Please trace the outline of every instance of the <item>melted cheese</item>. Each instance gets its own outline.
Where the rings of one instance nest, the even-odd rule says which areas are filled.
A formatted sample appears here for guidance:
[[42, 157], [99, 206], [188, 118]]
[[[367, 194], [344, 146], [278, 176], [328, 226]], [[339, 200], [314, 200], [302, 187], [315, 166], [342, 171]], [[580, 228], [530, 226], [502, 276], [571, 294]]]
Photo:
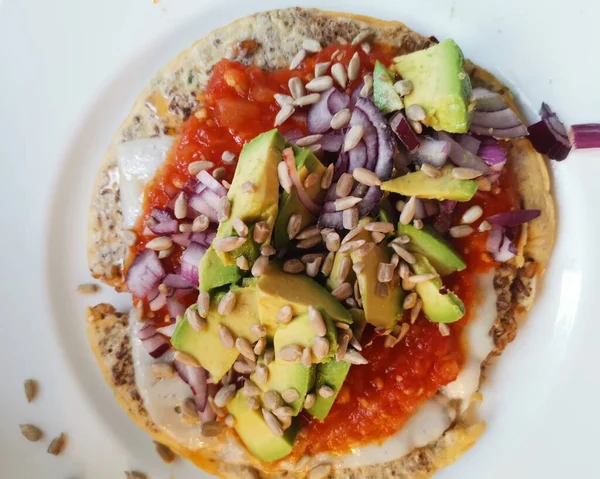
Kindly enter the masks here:
[[173, 137], [163, 136], [137, 140], [120, 144], [117, 148], [120, 190], [120, 204], [123, 216], [123, 228], [132, 228], [140, 214], [143, 202], [144, 188], [146, 184], [154, 175], [159, 166], [165, 161], [168, 152], [173, 142]]

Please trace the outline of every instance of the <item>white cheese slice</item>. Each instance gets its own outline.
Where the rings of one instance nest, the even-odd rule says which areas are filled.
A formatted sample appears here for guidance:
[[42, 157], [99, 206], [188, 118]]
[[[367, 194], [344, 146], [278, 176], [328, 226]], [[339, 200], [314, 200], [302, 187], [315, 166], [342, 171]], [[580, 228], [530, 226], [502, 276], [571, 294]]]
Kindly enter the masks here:
[[123, 228], [132, 228], [135, 224], [142, 208], [144, 197], [144, 188], [147, 183], [155, 174], [158, 168], [165, 160], [168, 152], [173, 142], [173, 138], [168, 136], [152, 137], [123, 143], [117, 146], [117, 153], [120, 183], [120, 202], [123, 218]]

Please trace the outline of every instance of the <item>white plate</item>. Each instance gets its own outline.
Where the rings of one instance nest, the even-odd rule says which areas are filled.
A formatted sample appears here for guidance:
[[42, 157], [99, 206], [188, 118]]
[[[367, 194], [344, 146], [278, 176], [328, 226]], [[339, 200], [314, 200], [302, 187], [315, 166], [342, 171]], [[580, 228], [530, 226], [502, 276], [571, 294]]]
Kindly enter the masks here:
[[[271, 1], [218, 3], [187, 0], [82, 2], [75, 0], [34, 1], [0, 0], [0, 159], [2, 163], [1, 280], [3, 322], [0, 350], [3, 385], [0, 403], [0, 478], [118, 478], [125, 469], [140, 469], [154, 477], [203, 477], [202, 473], [182, 461], [167, 467], [154, 454], [150, 439], [126, 418], [101, 378], [85, 339], [83, 311], [85, 306], [102, 298], [81, 298], [74, 293], [78, 283], [90, 281], [85, 262], [85, 222], [92, 180], [104, 149], [147, 79], [163, 64], [208, 31], [253, 11], [285, 6], [294, 2]], [[593, 477], [599, 416], [596, 401], [600, 389], [597, 306], [596, 273], [600, 264], [596, 239], [600, 232], [596, 210], [600, 160], [598, 153], [576, 154], [552, 168], [560, 218], [558, 242], [538, 304], [486, 384], [483, 411], [489, 430], [471, 451], [437, 477], [445, 478], [566, 477]], [[512, 85], [532, 119], [542, 99], [548, 101], [568, 123], [600, 120], [598, 45], [600, 41], [600, 4], [581, 0], [524, 2], [520, 0], [503, 1], [502, 7], [481, 1], [348, 2], [305, 2], [325, 9], [351, 11], [388, 19], [399, 19], [422, 33], [455, 38], [469, 58], [490, 69]], [[18, 423], [39, 424], [48, 434], [45, 443], [30, 444], [19, 435]], [[66, 454], [57, 458], [44, 453], [49, 439], [63, 430], [70, 436]], [[22, 391], [23, 379], [37, 377], [43, 386], [38, 402], [27, 404]]]

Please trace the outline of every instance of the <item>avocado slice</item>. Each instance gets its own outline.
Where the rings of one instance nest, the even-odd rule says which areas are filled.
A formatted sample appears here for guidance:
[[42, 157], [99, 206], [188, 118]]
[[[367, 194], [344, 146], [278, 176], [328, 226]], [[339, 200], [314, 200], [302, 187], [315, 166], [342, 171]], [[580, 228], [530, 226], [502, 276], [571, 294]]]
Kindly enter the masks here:
[[461, 50], [453, 40], [447, 39], [427, 49], [394, 58], [391, 69], [401, 75], [403, 79], [410, 80], [413, 85], [412, 91], [404, 97], [404, 104], [407, 109], [412, 105], [419, 105], [424, 108], [426, 115], [424, 124], [438, 130], [454, 133], [467, 133], [473, 114], [470, 105], [472, 90], [470, 79], [464, 70], [464, 58]]
[[305, 398], [308, 392], [314, 386], [316, 367], [314, 365], [310, 368], [306, 368], [302, 364], [286, 362], [279, 359], [276, 359], [268, 365], [268, 380], [266, 384], [261, 383], [255, 379], [255, 374], [251, 375], [251, 379], [260, 386], [263, 391], [274, 390], [280, 393], [280, 394], [289, 389], [295, 389], [299, 394], [299, 398], [289, 405], [293, 410], [293, 415], [296, 416], [302, 410]]
[[[229, 328], [235, 337], [244, 337], [253, 343], [260, 338], [250, 332], [250, 327], [259, 322], [258, 308], [255, 288], [244, 288], [235, 286], [230, 289], [236, 293], [236, 305], [231, 314], [222, 317], [217, 311], [217, 301], [213, 300], [206, 318], [207, 328], [201, 332], [197, 332], [192, 328], [187, 320], [187, 311], [185, 320], [179, 322], [171, 339], [172, 345], [178, 350], [192, 355], [210, 374], [214, 382], [218, 382], [232, 367], [239, 354], [236, 348], [227, 349], [222, 346], [218, 331], [221, 324]], [[195, 304], [189, 308], [198, 310]]]
[[438, 273], [443, 276], [448, 275], [456, 271], [461, 271], [465, 269], [466, 265], [459, 253], [452, 248], [449, 243], [439, 236], [432, 227], [427, 226], [420, 230], [411, 225], [403, 225], [399, 223], [397, 229], [398, 236], [405, 235], [409, 237], [411, 241], [405, 246], [410, 252], [420, 254], [426, 257]]
[[257, 458], [266, 462], [271, 462], [283, 458], [291, 453], [298, 431], [298, 427], [293, 424], [287, 429], [281, 437], [274, 435], [267, 425], [260, 410], [253, 410], [248, 405], [248, 398], [243, 395], [242, 390], [239, 390], [234, 398], [228, 403], [227, 408], [229, 412], [234, 418], [234, 428], [250, 453]]
[[472, 180], [463, 180], [455, 179], [452, 175], [453, 166], [447, 166], [442, 169], [442, 176], [434, 178], [430, 177], [421, 171], [412, 172], [385, 182], [381, 186], [382, 190], [400, 194], [406, 196], [415, 196], [426, 199], [449, 200], [454, 200], [462, 202], [468, 201], [473, 197], [477, 190], [478, 186], [476, 182]]
[[333, 321], [340, 321], [348, 324], [352, 322], [351, 316], [347, 309], [324, 288], [311, 278], [305, 275], [291, 274], [283, 272], [276, 264], [270, 264], [266, 272], [256, 281], [260, 318], [261, 323], [267, 327], [269, 335], [273, 336], [279, 325], [275, 316], [284, 305], [290, 305], [295, 316], [306, 312], [309, 305], [321, 306]]
[[[331, 290], [333, 290], [342, 284], [341, 277], [341, 272], [342, 260], [347, 257], [351, 257], [349, 253], [341, 253], [337, 252], [334, 256], [334, 260], [331, 272], [329, 276], [326, 281], [327, 287]], [[346, 282], [353, 284], [356, 279], [356, 274], [351, 268], [345, 280]]]
[[[289, 237], [287, 232], [287, 228], [290, 217], [294, 214], [298, 214], [302, 217], [301, 230], [317, 222], [317, 218], [312, 215], [300, 200], [294, 186], [289, 193], [282, 191], [280, 197], [278, 215], [274, 226], [273, 239], [274, 245], [277, 250], [285, 248], [289, 243]], [[309, 174], [313, 173], [319, 176], [319, 181], [310, 186], [305, 189], [309, 197], [315, 201], [320, 202], [324, 195], [324, 191], [321, 187], [320, 180], [326, 169], [323, 165], [317, 158], [312, 151], [307, 148], [300, 148], [293, 146], [295, 161], [300, 181], [303, 183]]]
[[[237, 250], [230, 252], [216, 252], [224, 265], [234, 265], [237, 257], [243, 254], [252, 263], [260, 253], [260, 248], [252, 239], [252, 228], [255, 223], [265, 220], [272, 229], [278, 212], [279, 192], [279, 183], [277, 171], [277, 166], [282, 159], [282, 152], [285, 146], [285, 138], [275, 129], [258, 136], [244, 146], [240, 155], [234, 177], [228, 193], [228, 197], [231, 203], [231, 213], [229, 219], [220, 224], [217, 233], [217, 238], [237, 236], [233, 227], [233, 219], [237, 217], [242, 219], [249, 227], [250, 231], [247, 241]], [[252, 191], [244, 191], [242, 185], [246, 182], [251, 182], [254, 187]], [[271, 238], [266, 241], [267, 245]]]
[[236, 265], [228, 266], [224, 265], [212, 246], [210, 246], [205, 254], [202, 258], [199, 265], [199, 290], [202, 292], [207, 292], [219, 287], [235, 283], [240, 279], [240, 270]]
[[[388, 296], [381, 296], [376, 294], [378, 265], [382, 262], [390, 263], [392, 254], [384, 239], [380, 244], [376, 244], [368, 254], [362, 257], [355, 251], [350, 254], [354, 263], [361, 262], [366, 266], [357, 275], [366, 321], [374, 326], [389, 329], [393, 328], [401, 317], [403, 312], [404, 291], [399, 286], [397, 282], [390, 282]], [[371, 239], [368, 231], [364, 231], [355, 236], [356, 240], [363, 239], [367, 241]], [[363, 218], [361, 224], [371, 222], [370, 218]]]
[[381, 62], [376, 61], [373, 74], [373, 99], [375, 104], [384, 115], [396, 111], [402, 110], [404, 107], [401, 97], [396, 91], [394, 87], [394, 80], [393, 75]]
[[[293, 344], [299, 345], [303, 348], [312, 347], [313, 341], [317, 336], [310, 323], [308, 313], [303, 313], [293, 318], [289, 324], [279, 326], [274, 335], [273, 343], [276, 357], [279, 358], [279, 352], [283, 347]], [[333, 357], [336, 352], [338, 347], [336, 330], [335, 326], [323, 308], [318, 308], [321, 313], [327, 329], [325, 337], [329, 342], [330, 347], [328, 356], [318, 361], [313, 356], [313, 362], [318, 363], [322, 363]]]
[[[431, 280], [418, 283], [415, 288], [423, 304], [423, 312], [430, 321], [438, 323], [451, 323], [457, 321], [465, 315], [465, 307], [461, 300], [451, 291], [445, 289], [440, 279], [437, 277]], [[425, 256], [419, 254], [415, 254], [416, 262], [411, 267], [416, 274], [422, 274], [437, 273]]]

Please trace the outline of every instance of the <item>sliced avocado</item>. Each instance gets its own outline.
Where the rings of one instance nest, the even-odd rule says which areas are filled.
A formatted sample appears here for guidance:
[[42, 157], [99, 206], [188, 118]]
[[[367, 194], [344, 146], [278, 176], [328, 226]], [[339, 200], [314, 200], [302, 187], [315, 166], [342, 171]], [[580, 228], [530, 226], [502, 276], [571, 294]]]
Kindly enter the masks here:
[[228, 266], [223, 264], [213, 247], [211, 245], [201, 260], [199, 266], [199, 288], [201, 292], [207, 292], [219, 287], [235, 283], [240, 279], [240, 270], [236, 265]]
[[447, 166], [442, 169], [442, 176], [433, 178], [420, 171], [410, 173], [382, 183], [381, 189], [406, 196], [415, 196], [426, 199], [449, 200], [454, 200], [462, 202], [468, 201], [473, 197], [476, 192], [478, 187], [476, 182], [472, 180], [465, 180], [455, 179], [452, 175], [452, 171], [453, 167]]
[[[294, 187], [289, 193], [282, 191], [280, 196], [279, 209], [277, 219], [275, 223], [273, 237], [274, 246], [278, 250], [285, 248], [289, 243], [289, 237], [287, 232], [287, 228], [290, 217], [294, 214], [298, 214], [302, 217], [301, 230], [316, 223], [317, 219], [308, 210], [301, 202]], [[309, 197], [314, 200], [320, 202], [324, 196], [324, 192], [320, 185], [320, 179], [323, 175], [326, 169], [310, 149], [306, 148], [299, 148], [294, 146], [293, 148], [299, 179], [303, 183], [309, 174], [313, 173], [319, 176], [319, 180], [305, 189]]]
[[394, 88], [394, 80], [393, 75], [381, 62], [376, 61], [373, 74], [373, 99], [375, 104], [384, 115], [396, 111], [402, 110], [404, 107], [401, 97]]
[[347, 257], [351, 257], [349, 253], [341, 253], [337, 252], [335, 254], [331, 272], [329, 276], [326, 281], [327, 287], [331, 290], [333, 290], [339, 286], [344, 282], [348, 282], [352, 285], [356, 279], [356, 275], [354, 271], [350, 267], [350, 269], [345, 280], [341, 282], [341, 268], [343, 259]]
[[[276, 357], [279, 358], [279, 351], [284, 347], [293, 344], [301, 346], [303, 348], [312, 347], [313, 342], [317, 335], [310, 323], [308, 313], [303, 313], [293, 318], [291, 322], [285, 325], [280, 325], [274, 335], [273, 343]], [[338, 348], [336, 329], [333, 322], [322, 308], [318, 308], [321, 313], [327, 329], [325, 337], [329, 342], [330, 347], [328, 356], [318, 361], [313, 355], [313, 363], [321, 363], [326, 361], [334, 355]]]
[[398, 236], [405, 235], [410, 238], [410, 242], [405, 246], [410, 252], [420, 254], [425, 256], [440, 275], [444, 276], [452, 273], [456, 271], [461, 271], [465, 269], [466, 265], [459, 253], [452, 248], [446, 241], [437, 234], [433, 228], [427, 226], [420, 230], [411, 225], [403, 225], [399, 223], [397, 230]]
[[[217, 301], [213, 300], [206, 318], [207, 328], [200, 332], [196, 332], [187, 321], [187, 311], [185, 320], [179, 322], [173, 335], [171, 342], [176, 349], [191, 355], [209, 372], [214, 382], [218, 382], [231, 368], [240, 353], [234, 348], [228, 349], [223, 347], [219, 335], [219, 328], [221, 324], [227, 327], [235, 337], [244, 337], [253, 343], [258, 340], [258, 336], [250, 333], [250, 327], [259, 322], [258, 308], [255, 288], [243, 288], [235, 286], [230, 289], [236, 293], [236, 304], [234, 309], [228, 316], [221, 316], [217, 311]], [[189, 307], [197, 310], [197, 305]]]
[[[451, 291], [445, 289], [440, 279], [437, 277], [431, 280], [418, 283], [415, 288], [423, 304], [423, 312], [430, 321], [438, 323], [451, 323], [456, 321], [463, 317], [465, 313], [465, 307], [461, 300]], [[416, 263], [410, 266], [416, 274], [423, 274], [436, 273], [434, 268], [424, 255], [415, 254]]]
[[276, 315], [283, 306], [290, 305], [295, 316], [306, 312], [309, 305], [321, 306], [332, 320], [348, 323], [352, 322], [350, 314], [344, 306], [338, 301], [324, 288], [311, 278], [305, 275], [291, 274], [283, 272], [277, 265], [271, 264], [266, 271], [257, 281], [258, 300], [261, 323], [267, 327], [269, 335], [273, 335], [278, 326]]
[[[233, 227], [233, 219], [237, 217], [243, 220], [250, 228], [248, 239], [240, 249], [230, 252], [217, 252], [218, 256], [225, 265], [234, 265], [237, 257], [243, 254], [252, 263], [260, 253], [259, 245], [255, 245], [252, 239], [252, 226], [259, 221], [266, 221], [272, 229], [277, 216], [279, 197], [279, 183], [277, 171], [277, 166], [282, 159], [282, 151], [285, 146], [285, 138], [275, 129], [258, 136], [244, 146], [240, 155], [235, 174], [228, 195], [231, 205], [230, 219], [220, 224], [217, 233], [217, 238], [237, 236]], [[247, 182], [252, 182], [253, 188], [250, 192], [241, 187]]]
[[248, 405], [248, 398], [244, 396], [240, 389], [227, 406], [228, 411], [234, 418], [234, 428], [251, 454], [262, 461], [269, 462], [275, 461], [284, 457], [291, 453], [296, 437], [298, 430], [297, 426], [293, 424], [284, 432], [283, 436], [277, 436], [273, 434], [264, 419], [260, 410], [251, 409]]
[[[377, 272], [379, 263], [390, 263], [392, 254], [384, 239], [380, 244], [376, 244], [366, 256], [361, 256], [355, 251], [350, 254], [354, 263], [360, 262], [364, 263], [364, 267], [357, 277], [366, 321], [374, 326], [389, 329], [393, 328], [401, 317], [403, 312], [404, 291], [399, 287], [398, 283], [393, 281], [388, 284], [388, 296], [381, 296], [376, 293], [377, 283]], [[362, 239], [367, 241], [371, 239], [368, 231], [364, 231], [355, 237], [356, 241]], [[361, 219], [361, 224], [369, 222], [370, 218]]]
[[470, 79], [464, 70], [464, 58], [461, 50], [453, 40], [448, 39], [427, 49], [394, 58], [391, 69], [401, 75], [403, 79], [410, 80], [413, 85], [412, 91], [404, 97], [404, 103], [407, 110], [412, 105], [420, 105], [426, 111], [426, 117], [423, 123], [435, 129], [452, 133], [467, 133], [472, 117], [472, 109], [470, 105], [472, 90]]
[[279, 359], [276, 359], [268, 365], [268, 380], [266, 384], [259, 383], [255, 378], [253, 374], [250, 378], [258, 384], [263, 391], [274, 390], [280, 393], [280, 394], [289, 389], [295, 389], [299, 394], [299, 398], [289, 405], [293, 410], [294, 417], [302, 410], [305, 398], [308, 392], [314, 386], [316, 367], [314, 365], [310, 368], [305, 368], [302, 364], [296, 363], [286, 362]]

